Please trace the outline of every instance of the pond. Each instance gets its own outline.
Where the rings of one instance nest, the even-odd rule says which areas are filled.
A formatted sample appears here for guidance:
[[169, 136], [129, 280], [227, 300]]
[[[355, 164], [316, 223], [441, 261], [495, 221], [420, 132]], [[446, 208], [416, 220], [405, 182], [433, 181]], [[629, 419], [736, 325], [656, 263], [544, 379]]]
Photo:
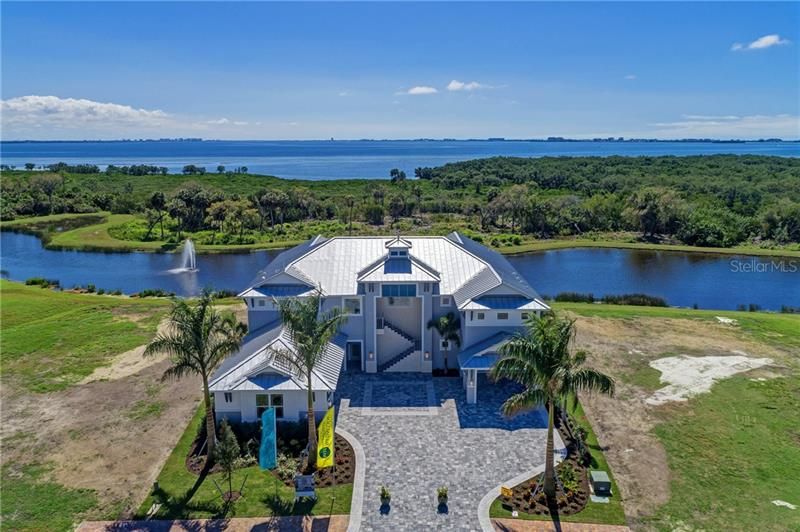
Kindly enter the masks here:
[[[711, 309], [736, 309], [738, 305], [754, 304], [769, 310], [779, 310], [782, 305], [800, 306], [800, 259], [714, 255], [708, 254], [616, 249], [564, 249], [512, 256], [508, 259], [540, 294], [553, 296], [561, 292], [591, 292], [597, 297], [610, 294], [643, 293], [665, 298], [672, 306], [693, 306]], [[197, 271], [174, 271], [181, 268], [181, 254], [141, 253], [109, 253], [45, 249], [37, 237], [23, 233], [2, 232], [0, 264], [5, 277], [21, 281], [31, 277], [58, 279], [64, 288], [92, 283], [98, 288], [132, 293], [149, 288], [159, 288], [182, 295], [196, 295], [204, 286], [235, 291], [242, 290], [279, 251], [260, 251], [242, 254], [197, 255]]]

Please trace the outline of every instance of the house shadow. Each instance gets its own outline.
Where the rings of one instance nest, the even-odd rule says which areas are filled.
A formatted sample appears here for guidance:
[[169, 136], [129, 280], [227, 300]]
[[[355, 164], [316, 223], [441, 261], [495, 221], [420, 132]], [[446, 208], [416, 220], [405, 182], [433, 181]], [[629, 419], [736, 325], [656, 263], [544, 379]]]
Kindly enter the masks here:
[[437, 385], [437, 392], [442, 402], [452, 398], [454, 402], [459, 424], [462, 429], [496, 429], [512, 431], [523, 429], [547, 429], [547, 411], [541, 406], [510, 417], [502, 414], [502, 404], [514, 394], [520, 392], [523, 388], [516, 383], [506, 380], [495, 382], [491, 381], [486, 375], [480, 374], [477, 381], [477, 402], [473, 404], [467, 403], [466, 394], [461, 378], [446, 378], [436, 379]]

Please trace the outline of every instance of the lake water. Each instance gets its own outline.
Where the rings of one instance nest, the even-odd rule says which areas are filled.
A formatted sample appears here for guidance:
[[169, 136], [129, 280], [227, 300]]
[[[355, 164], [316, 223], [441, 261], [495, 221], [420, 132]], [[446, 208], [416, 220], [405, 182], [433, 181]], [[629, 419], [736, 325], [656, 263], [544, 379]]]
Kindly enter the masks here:
[[20, 143], [0, 142], [0, 163], [22, 168], [26, 162], [42, 165], [60, 162], [95, 164], [103, 168], [109, 164], [119, 165], [148, 164], [167, 167], [172, 172], [179, 172], [187, 163], [202, 166], [213, 173], [220, 164], [229, 169], [246, 165], [250, 173], [266, 174], [295, 179], [386, 178], [391, 168], [400, 168], [412, 177], [414, 168], [422, 166], [433, 167], [452, 162], [495, 156], [537, 157], [542, 156], [634, 156], [732, 154], [746, 154], [800, 157], [800, 143], [778, 142], [717, 143], [705, 142], [545, 142], [521, 141], [317, 141], [199, 141], [195, 142], [50, 142]]
[[[510, 261], [539, 293], [552, 296], [565, 291], [590, 292], [597, 296], [638, 292], [663, 297], [672, 305], [717, 309], [734, 309], [741, 304], [757, 304], [764, 309], [777, 310], [783, 305], [800, 306], [800, 259], [779, 259], [685, 253], [605, 249], [569, 249], [533, 253], [509, 257]], [[197, 255], [197, 272], [169, 273], [180, 266], [180, 253], [111, 253], [46, 250], [36, 236], [2, 231], [0, 263], [4, 275], [14, 280], [24, 280], [31, 277], [58, 279], [65, 288], [92, 283], [107, 290], [119, 289], [128, 294], [148, 288], [160, 288], [182, 295], [195, 295], [205, 286], [236, 291], [242, 290], [278, 252], [264, 251], [242, 254]]]

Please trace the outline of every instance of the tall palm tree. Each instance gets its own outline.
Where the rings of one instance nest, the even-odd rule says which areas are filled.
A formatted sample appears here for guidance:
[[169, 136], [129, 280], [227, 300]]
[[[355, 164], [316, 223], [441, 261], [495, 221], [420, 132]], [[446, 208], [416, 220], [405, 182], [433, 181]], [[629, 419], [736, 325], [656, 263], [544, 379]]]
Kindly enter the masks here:
[[206, 429], [208, 441], [208, 458], [212, 461], [216, 437], [215, 421], [209, 389], [209, 379], [215, 369], [225, 358], [238, 350], [247, 327], [236, 320], [232, 312], [219, 313], [213, 306], [213, 299], [210, 290], [206, 289], [196, 303], [175, 299], [170, 313], [168, 330], [159, 334], [147, 345], [143, 356], [150, 356], [163, 353], [169, 355], [172, 366], [164, 372], [162, 379], [178, 379], [190, 374], [200, 375], [202, 379], [206, 417]]
[[279, 309], [282, 321], [288, 332], [294, 346], [294, 350], [272, 349], [276, 356], [291, 366], [299, 377], [305, 380], [307, 389], [308, 445], [309, 457], [314, 456], [317, 444], [317, 438], [314, 411], [312, 383], [312, 372], [324, 355], [327, 344], [332, 340], [346, 319], [339, 306], [320, 314], [321, 295], [318, 289], [313, 295], [301, 298], [287, 298], [274, 300]]
[[544, 404], [548, 411], [548, 422], [544, 487], [545, 494], [552, 499], [555, 495], [554, 445], [553, 441], [554, 409], [556, 405], [564, 407], [568, 399], [576, 400], [578, 391], [597, 391], [610, 395], [614, 394], [614, 381], [610, 376], [588, 368], [580, 368], [586, 359], [586, 353], [582, 351], [573, 352], [570, 347], [575, 335], [574, 320], [561, 319], [553, 313], [539, 318], [533, 318], [527, 322], [527, 331], [523, 334], [517, 334], [499, 349], [500, 359], [493, 368], [490, 375], [493, 380], [506, 378], [521, 384], [524, 390], [508, 398], [501, 407], [504, 415], [513, 415]]
[[460, 320], [452, 311], [447, 314], [435, 319], [430, 320], [427, 325], [428, 330], [432, 328], [436, 330], [441, 340], [446, 341], [443, 348], [444, 354], [445, 373], [448, 371], [448, 354], [451, 343], [455, 344], [459, 348], [461, 344], [460, 333]]

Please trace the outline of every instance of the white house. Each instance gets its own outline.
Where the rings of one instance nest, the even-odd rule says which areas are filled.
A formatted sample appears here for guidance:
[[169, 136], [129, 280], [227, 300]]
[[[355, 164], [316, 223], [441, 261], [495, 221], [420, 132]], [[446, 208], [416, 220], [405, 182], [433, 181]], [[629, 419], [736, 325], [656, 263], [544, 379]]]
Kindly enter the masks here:
[[[523, 326], [525, 318], [549, 308], [503, 256], [456, 232], [443, 237], [318, 237], [278, 255], [240, 295], [248, 307], [249, 334], [239, 352], [225, 361], [211, 379], [217, 418], [255, 422], [264, 406], [276, 406], [279, 419], [295, 420], [303, 418], [307, 409], [305, 385], [274, 354], [275, 349], [293, 349], [273, 302], [274, 298], [303, 297], [320, 289], [323, 311], [339, 306], [348, 317], [336, 339], [328, 345], [322, 363], [315, 373], [313, 388], [316, 413], [323, 413], [331, 402], [341, 371], [431, 373], [434, 369], [458, 368], [470, 403], [477, 400], [477, 373], [488, 372], [497, 360], [497, 348]], [[435, 331], [426, 327], [430, 320], [451, 312], [460, 318], [461, 349], [445, 345]]]

